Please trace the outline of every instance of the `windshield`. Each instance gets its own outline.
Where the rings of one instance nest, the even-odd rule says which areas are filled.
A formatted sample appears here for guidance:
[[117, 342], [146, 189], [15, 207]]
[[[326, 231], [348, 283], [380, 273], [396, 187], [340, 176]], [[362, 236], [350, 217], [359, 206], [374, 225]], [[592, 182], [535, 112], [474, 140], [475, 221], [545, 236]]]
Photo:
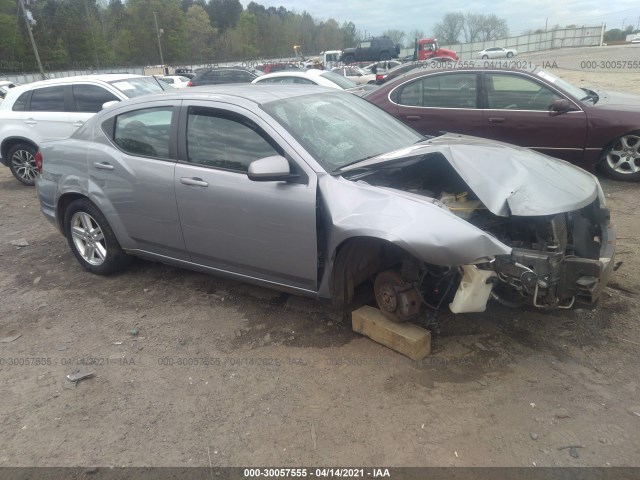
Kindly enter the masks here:
[[379, 108], [353, 95], [336, 92], [302, 96], [270, 102], [262, 105], [262, 109], [268, 113], [279, 123], [329, 172], [361, 160], [400, 149], [414, 144], [425, 138]]
[[537, 75], [546, 80], [550, 83], [564, 90], [572, 97], [576, 100], [582, 100], [585, 96], [585, 91], [560, 78], [553, 74], [543, 69], [536, 70]]
[[137, 97], [143, 95], [162, 92], [164, 90], [155, 78], [149, 77], [134, 77], [110, 82], [109, 83], [122, 92], [129, 98]]
[[331, 81], [339, 86], [344, 89], [353, 88], [359, 86], [355, 82], [340, 75], [334, 72], [327, 71], [321, 74], [321, 76]]

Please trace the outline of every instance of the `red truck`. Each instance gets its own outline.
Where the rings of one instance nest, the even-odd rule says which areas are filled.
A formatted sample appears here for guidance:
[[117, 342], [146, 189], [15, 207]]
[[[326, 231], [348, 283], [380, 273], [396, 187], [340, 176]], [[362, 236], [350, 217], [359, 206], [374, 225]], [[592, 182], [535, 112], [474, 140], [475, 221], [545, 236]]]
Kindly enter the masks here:
[[459, 59], [457, 55], [454, 51], [442, 48], [441, 49], [436, 38], [425, 38], [417, 40], [416, 44], [417, 54], [417, 60], [428, 60], [435, 57], [444, 58], [450, 58], [454, 61], [458, 61]]

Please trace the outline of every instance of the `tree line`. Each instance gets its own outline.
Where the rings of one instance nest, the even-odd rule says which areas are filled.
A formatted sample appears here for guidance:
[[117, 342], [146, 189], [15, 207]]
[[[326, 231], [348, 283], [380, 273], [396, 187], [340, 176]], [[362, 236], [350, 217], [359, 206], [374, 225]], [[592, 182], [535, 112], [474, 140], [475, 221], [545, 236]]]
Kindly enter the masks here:
[[[111, 0], [104, 5], [95, 0], [31, 0], [27, 7], [36, 23], [31, 28], [42, 63], [48, 71], [67, 69], [105, 68], [112, 66], [160, 65], [160, 47], [165, 65], [209, 64], [235, 60], [280, 57], [293, 57], [293, 45], [300, 45], [304, 54], [317, 54], [322, 50], [339, 49], [357, 43], [358, 33], [353, 22], [345, 22], [341, 25], [333, 19], [317, 21], [308, 12], [296, 13], [283, 8], [265, 7], [252, 1], [245, 10], [239, 0], [126, 0]], [[21, 72], [37, 70], [24, 16], [17, 0], [0, 0], [0, 72]], [[153, 12], [157, 18], [157, 30]]]
[[[250, 2], [245, 9], [239, 0], [125, 0], [54, 0], [22, 0], [34, 21], [28, 28], [18, 0], [0, 0], [0, 73], [17, 73], [37, 71], [36, 63], [27, 28], [31, 29], [42, 63], [47, 71], [75, 69], [101, 69], [117, 66], [159, 65], [162, 57], [165, 64], [174, 66], [208, 64], [232, 61], [251, 61], [263, 58], [293, 58], [293, 45], [300, 45], [303, 55], [317, 55], [320, 51], [342, 49], [355, 45], [362, 37], [353, 22], [347, 21], [340, 24], [335, 19], [317, 20], [305, 11], [301, 13]], [[508, 35], [506, 21], [491, 15], [448, 13], [435, 27], [435, 34], [442, 44], [457, 43], [462, 36], [468, 41], [495, 39]], [[412, 47], [415, 39], [427, 37], [422, 29], [407, 33], [391, 29], [381, 33], [397, 43]]]

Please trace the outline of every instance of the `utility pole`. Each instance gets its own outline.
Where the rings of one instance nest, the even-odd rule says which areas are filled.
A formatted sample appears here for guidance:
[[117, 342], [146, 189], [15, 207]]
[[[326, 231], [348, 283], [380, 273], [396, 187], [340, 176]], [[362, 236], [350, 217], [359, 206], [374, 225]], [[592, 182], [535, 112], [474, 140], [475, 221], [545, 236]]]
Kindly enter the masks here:
[[164, 72], [164, 63], [161, 45], [161, 42], [160, 37], [163, 32], [163, 29], [158, 29], [158, 25], [157, 20], [156, 11], [153, 12], [154, 18], [155, 26], [157, 37], [158, 44], [161, 63], [163, 70], [163, 74]]
[[23, 12], [26, 24], [27, 29], [34, 52], [35, 56], [40, 72], [42, 79], [46, 79], [46, 77], [39, 55], [35, 42], [32, 31], [31, 20], [30, 20], [23, 0], [19, 0], [19, 2]]

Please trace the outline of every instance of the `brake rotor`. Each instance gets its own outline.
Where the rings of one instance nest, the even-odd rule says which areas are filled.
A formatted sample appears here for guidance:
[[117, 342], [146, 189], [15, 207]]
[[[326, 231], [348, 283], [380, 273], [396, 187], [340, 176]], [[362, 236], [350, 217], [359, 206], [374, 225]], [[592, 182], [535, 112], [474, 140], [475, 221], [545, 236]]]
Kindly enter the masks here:
[[391, 271], [385, 271], [378, 274], [376, 277], [374, 285], [374, 292], [377, 304], [381, 311], [391, 313], [397, 313], [399, 302], [399, 293], [404, 287], [405, 283], [398, 273]]

